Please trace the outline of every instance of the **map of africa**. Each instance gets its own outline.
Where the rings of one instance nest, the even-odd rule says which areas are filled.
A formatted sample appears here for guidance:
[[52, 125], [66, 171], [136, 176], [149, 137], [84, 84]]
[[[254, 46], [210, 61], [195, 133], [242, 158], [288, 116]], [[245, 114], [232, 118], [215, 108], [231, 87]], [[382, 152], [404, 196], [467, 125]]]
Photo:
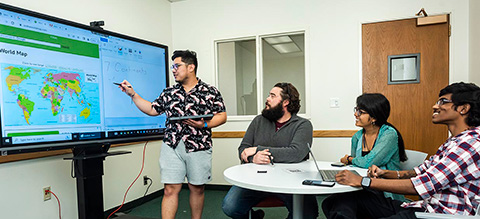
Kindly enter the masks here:
[[81, 124], [100, 124], [99, 91], [98, 83], [85, 83], [85, 74], [71, 71], [65, 71], [54, 69], [32, 67], [6, 64], [1, 64], [2, 88], [4, 107], [3, 111], [5, 120], [1, 121], [7, 126], [46, 125]]

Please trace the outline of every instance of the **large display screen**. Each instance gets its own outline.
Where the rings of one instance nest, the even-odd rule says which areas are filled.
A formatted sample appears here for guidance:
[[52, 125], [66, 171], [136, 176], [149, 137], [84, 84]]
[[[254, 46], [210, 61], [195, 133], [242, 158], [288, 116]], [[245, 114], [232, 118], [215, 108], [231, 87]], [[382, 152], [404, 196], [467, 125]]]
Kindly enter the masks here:
[[165, 116], [150, 117], [139, 111], [129, 97], [113, 84], [128, 80], [144, 99], [154, 100], [168, 84], [168, 50], [166, 46], [103, 30], [3, 4], [0, 4], [0, 93], [1, 151], [3, 155], [14, 152], [29, 152], [35, 149], [54, 149], [95, 142], [116, 142], [135, 141], [162, 136], [165, 125]]

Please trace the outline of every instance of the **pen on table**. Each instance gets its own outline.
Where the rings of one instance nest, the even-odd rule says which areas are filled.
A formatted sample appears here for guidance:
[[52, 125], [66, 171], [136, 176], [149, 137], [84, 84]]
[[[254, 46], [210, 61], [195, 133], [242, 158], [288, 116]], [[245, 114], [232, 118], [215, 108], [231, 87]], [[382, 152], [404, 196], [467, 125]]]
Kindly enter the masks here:
[[[113, 84], [120, 86], [122, 86], [122, 84], [113, 82]], [[132, 88], [132, 86], [130, 85], [125, 85], [129, 88]]]
[[271, 164], [274, 165], [273, 158], [270, 154], [269, 156], [269, 159]]

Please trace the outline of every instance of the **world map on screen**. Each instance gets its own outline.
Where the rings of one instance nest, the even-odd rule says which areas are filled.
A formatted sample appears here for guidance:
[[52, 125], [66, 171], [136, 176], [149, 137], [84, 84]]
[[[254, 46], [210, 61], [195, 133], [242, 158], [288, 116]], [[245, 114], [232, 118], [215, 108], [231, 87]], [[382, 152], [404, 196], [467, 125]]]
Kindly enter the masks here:
[[1, 64], [2, 88], [4, 107], [3, 111], [5, 120], [5, 126], [46, 125], [79, 124], [100, 124], [99, 89], [98, 83], [93, 83], [97, 78], [86, 78], [86, 74], [73, 71], [5, 64]]

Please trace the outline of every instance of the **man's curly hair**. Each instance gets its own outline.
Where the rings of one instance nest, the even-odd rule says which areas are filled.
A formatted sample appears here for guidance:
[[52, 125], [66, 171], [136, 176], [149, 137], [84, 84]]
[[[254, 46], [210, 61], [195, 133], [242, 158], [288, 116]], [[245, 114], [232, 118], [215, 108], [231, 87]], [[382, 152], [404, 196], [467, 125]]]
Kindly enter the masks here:
[[278, 83], [273, 87], [278, 87], [282, 89], [281, 96], [283, 101], [284, 100], [289, 100], [289, 104], [287, 105], [287, 109], [291, 114], [295, 114], [299, 111], [301, 106], [300, 103], [300, 95], [298, 91], [291, 83], [283, 82], [282, 83]]

